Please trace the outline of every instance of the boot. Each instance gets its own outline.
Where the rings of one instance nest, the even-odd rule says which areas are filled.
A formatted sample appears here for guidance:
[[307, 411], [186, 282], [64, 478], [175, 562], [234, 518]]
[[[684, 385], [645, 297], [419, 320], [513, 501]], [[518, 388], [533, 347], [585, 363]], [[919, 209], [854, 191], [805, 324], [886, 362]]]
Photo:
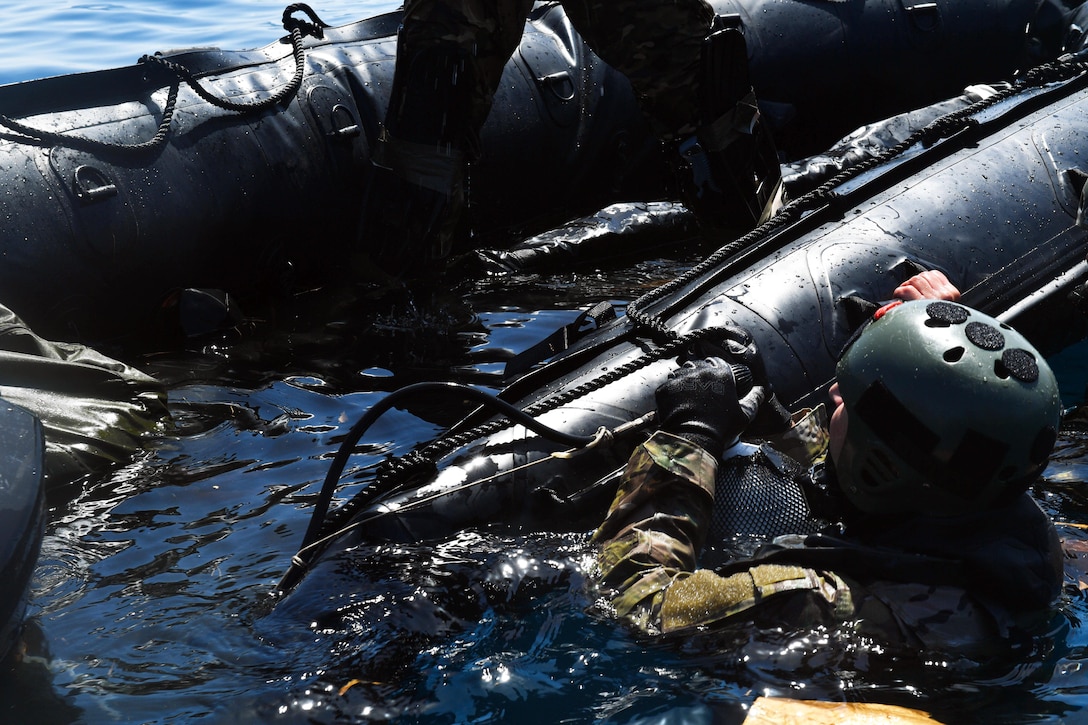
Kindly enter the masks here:
[[740, 31], [732, 27], [713, 32], [706, 40], [703, 49], [700, 95], [700, 125], [695, 134], [678, 144], [680, 197], [705, 229], [750, 227], [770, 214], [779, 191], [781, 176], [777, 154], [772, 137], [761, 120], [756, 98], [749, 79], [746, 44]]
[[419, 49], [402, 33], [398, 40], [398, 57], [386, 120], [372, 157], [374, 172], [368, 187], [360, 225], [360, 246], [383, 272], [394, 277], [436, 276], [444, 267], [465, 202], [464, 182], [467, 148], [475, 148], [477, 130], [471, 127], [470, 106], [476, 72], [471, 56], [454, 46], [421, 42]]
[[[374, 169], [367, 189], [359, 232], [359, 245], [382, 272], [392, 278], [421, 277], [433, 278], [440, 275], [451, 250], [454, 236], [464, 205], [462, 160], [459, 155], [443, 157], [429, 149], [422, 151], [411, 144], [396, 141], [383, 132], [372, 161]], [[420, 173], [420, 167], [430, 161], [431, 173]]]

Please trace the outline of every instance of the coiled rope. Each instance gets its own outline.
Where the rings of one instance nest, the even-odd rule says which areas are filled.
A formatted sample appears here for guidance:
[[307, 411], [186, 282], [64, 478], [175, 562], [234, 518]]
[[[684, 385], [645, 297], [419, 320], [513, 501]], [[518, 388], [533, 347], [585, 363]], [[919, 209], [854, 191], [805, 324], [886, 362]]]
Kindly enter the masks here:
[[[153, 137], [146, 141], [130, 144], [104, 141], [74, 134], [53, 132], [35, 128], [0, 113], [0, 124], [18, 134], [17, 141], [41, 145], [58, 145], [87, 151], [116, 151], [140, 153], [154, 150], [166, 143], [170, 135], [180, 86], [184, 82], [204, 101], [221, 109], [241, 114], [257, 113], [277, 105], [295, 95], [301, 86], [305, 73], [305, 53], [302, 40], [304, 34], [319, 38], [323, 37], [323, 28], [328, 27], [307, 4], [297, 3], [287, 7], [283, 14], [283, 26], [290, 34], [295, 70], [292, 78], [286, 85], [269, 97], [250, 102], [238, 102], [216, 96], [201, 84], [188, 69], [157, 54], [142, 56], [137, 63], [159, 65], [171, 72], [176, 79], [169, 89], [162, 113], [162, 118]], [[308, 15], [311, 22], [294, 18], [294, 12], [302, 12]]]

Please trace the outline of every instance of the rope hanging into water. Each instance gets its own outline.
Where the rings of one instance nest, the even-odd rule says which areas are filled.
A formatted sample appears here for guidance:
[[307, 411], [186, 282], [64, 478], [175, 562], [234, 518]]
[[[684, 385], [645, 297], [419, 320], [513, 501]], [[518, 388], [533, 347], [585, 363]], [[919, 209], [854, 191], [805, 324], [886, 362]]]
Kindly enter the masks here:
[[[469, 442], [501, 431], [519, 422], [531, 429], [526, 420], [542, 426], [535, 418], [619, 380], [656, 361], [676, 357], [698, 342], [708, 340], [721, 343], [727, 333], [723, 328], [710, 327], [690, 331], [666, 344], [644, 353], [636, 359], [616, 367], [581, 385], [559, 393], [539, 402], [520, 409], [485, 393], [490, 400], [502, 403], [509, 410], [518, 411], [519, 417], [497, 418], [456, 434], [443, 436], [402, 457], [388, 459], [380, 464], [374, 479], [337, 509], [327, 512], [327, 503], [319, 517], [317, 505], [304, 538], [303, 548], [344, 528], [348, 520], [379, 496], [387, 494], [417, 476], [430, 476], [436, 471], [436, 461]], [[322, 496], [327, 487], [330, 500], [344, 466], [335, 461], [324, 482]], [[582, 439], [581, 447], [596, 440], [595, 436], [569, 437], [571, 443]], [[338, 459], [343, 453], [344, 462], [351, 453], [350, 446], [342, 445], [337, 454]], [[374, 417], [384, 412], [393, 403], [385, 403], [397, 391], [377, 404], [385, 406]], [[362, 418], [352, 430], [363, 425]], [[405, 391], [415, 386], [406, 386]]]
[[[166, 59], [159, 54], [142, 56], [137, 63], [161, 65], [178, 79], [170, 87], [162, 113], [162, 118], [153, 137], [147, 141], [131, 144], [104, 141], [74, 134], [53, 132], [35, 128], [0, 113], [0, 124], [22, 136], [18, 140], [25, 143], [60, 145], [81, 150], [102, 151], [147, 152], [162, 146], [169, 139], [180, 86], [184, 82], [204, 101], [221, 109], [242, 114], [258, 113], [295, 96], [301, 86], [305, 73], [305, 53], [302, 40], [303, 35], [323, 38], [323, 28], [328, 27], [307, 4], [297, 3], [286, 7], [283, 16], [283, 27], [289, 32], [295, 69], [291, 80], [282, 88], [267, 98], [249, 102], [238, 102], [216, 96], [201, 84], [186, 67]], [[294, 12], [307, 13], [312, 23], [292, 17]]]
[[[575, 446], [567, 450], [554, 452], [545, 457], [529, 461], [523, 464], [499, 471], [491, 475], [465, 482], [456, 487], [461, 490], [482, 485], [489, 482], [525, 471], [553, 459], [570, 459], [601, 444], [608, 444], [617, 436], [629, 430], [639, 429], [655, 423], [657, 415], [654, 411], [611, 431], [601, 426], [593, 436], [587, 436], [588, 443]], [[320, 538], [309, 542], [305, 540], [291, 561], [293, 567], [306, 568], [309, 563], [305, 556], [316, 551], [345, 534], [391, 513], [387, 510], [378, 510], [360, 518], [356, 518], [337, 530], [325, 534]], [[442, 490], [404, 504], [396, 509], [397, 513], [418, 509], [449, 494], [449, 490]], [[281, 582], [280, 590], [285, 588]]]
[[404, 387], [392, 392], [369, 409], [349, 430], [337, 451], [323, 484], [322, 488], [313, 510], [310, 524], [303, 541], [303, 548], [307, 547], [317, 538], [325, 520], [329, 505], [347, 461], [361, 437], [379, 417], [406, 398], [413, 397], [421, 393], [452, 393], [464, 398], [471, 398], [503, 413], [509, 421], [519, 423], [545, 438], [579, 449], [598, 442], [598, 435], [586, 436], [571, 434], [550, 427], [542, 423], [530, 414], [487, 392], [461, 384], [450, 382], [421, 382]]

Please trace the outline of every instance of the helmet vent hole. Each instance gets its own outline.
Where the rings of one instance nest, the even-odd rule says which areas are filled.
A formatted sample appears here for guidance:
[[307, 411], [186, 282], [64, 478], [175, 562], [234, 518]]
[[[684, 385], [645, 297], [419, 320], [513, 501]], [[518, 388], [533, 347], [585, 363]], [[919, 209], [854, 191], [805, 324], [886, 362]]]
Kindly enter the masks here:
[[1000, 379], [1008, 379], [1011, 374], [1009, 370], [1001, 359], [999, 359], [994, 361], [994, 374]]
[[956, 363], [962, 358], [965, 352], [965, 348], [961, 346], [957, 346], [946, 350], [943, 354], [943, 359], [949, 363]]

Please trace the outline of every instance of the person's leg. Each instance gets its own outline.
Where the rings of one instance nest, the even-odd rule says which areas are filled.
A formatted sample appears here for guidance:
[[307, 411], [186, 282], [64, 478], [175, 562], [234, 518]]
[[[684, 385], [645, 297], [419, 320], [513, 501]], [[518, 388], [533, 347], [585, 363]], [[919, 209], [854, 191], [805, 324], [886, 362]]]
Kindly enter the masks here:
[[663, 2], [648, 0], [563, 0], [562, 4], [574, 26], [598, 56], [625, 75], [631, 83], [656, 135], [666, 141], [678, 140], [695, 132], [698, 125], [700, 72], [704, 42], [712, 28], [715, 10], [704, 0], [670, 0]]
[[530, 3], [525, 0], [414, 0], [407, 3], [397, 48], [397, 63], [384, 126], [374, 153], [375, 172], [365, 205], [360, 241], [380, 268], [393, 276], [412, 276], [441, 269], [464, 206], [465, 165], [479, 155], [479, 132], [488, 114], [505, 64], [520, 40]]
[[768, 131], [762, 127], [748, 74], [746, 46], [741, 32], [716, 28], [714, 9], [704, 0], [670, 0], [664, 3], [641, 0], [563, 0], [563, 5], [576, 28], [595, 52], [629, 79], [656, 135], [675, 151], [679, 190], [684, 201], [697, 215], [703, 225], [713, 228], [746, 226], [758, 220], [779, 181], [778, 159]]

